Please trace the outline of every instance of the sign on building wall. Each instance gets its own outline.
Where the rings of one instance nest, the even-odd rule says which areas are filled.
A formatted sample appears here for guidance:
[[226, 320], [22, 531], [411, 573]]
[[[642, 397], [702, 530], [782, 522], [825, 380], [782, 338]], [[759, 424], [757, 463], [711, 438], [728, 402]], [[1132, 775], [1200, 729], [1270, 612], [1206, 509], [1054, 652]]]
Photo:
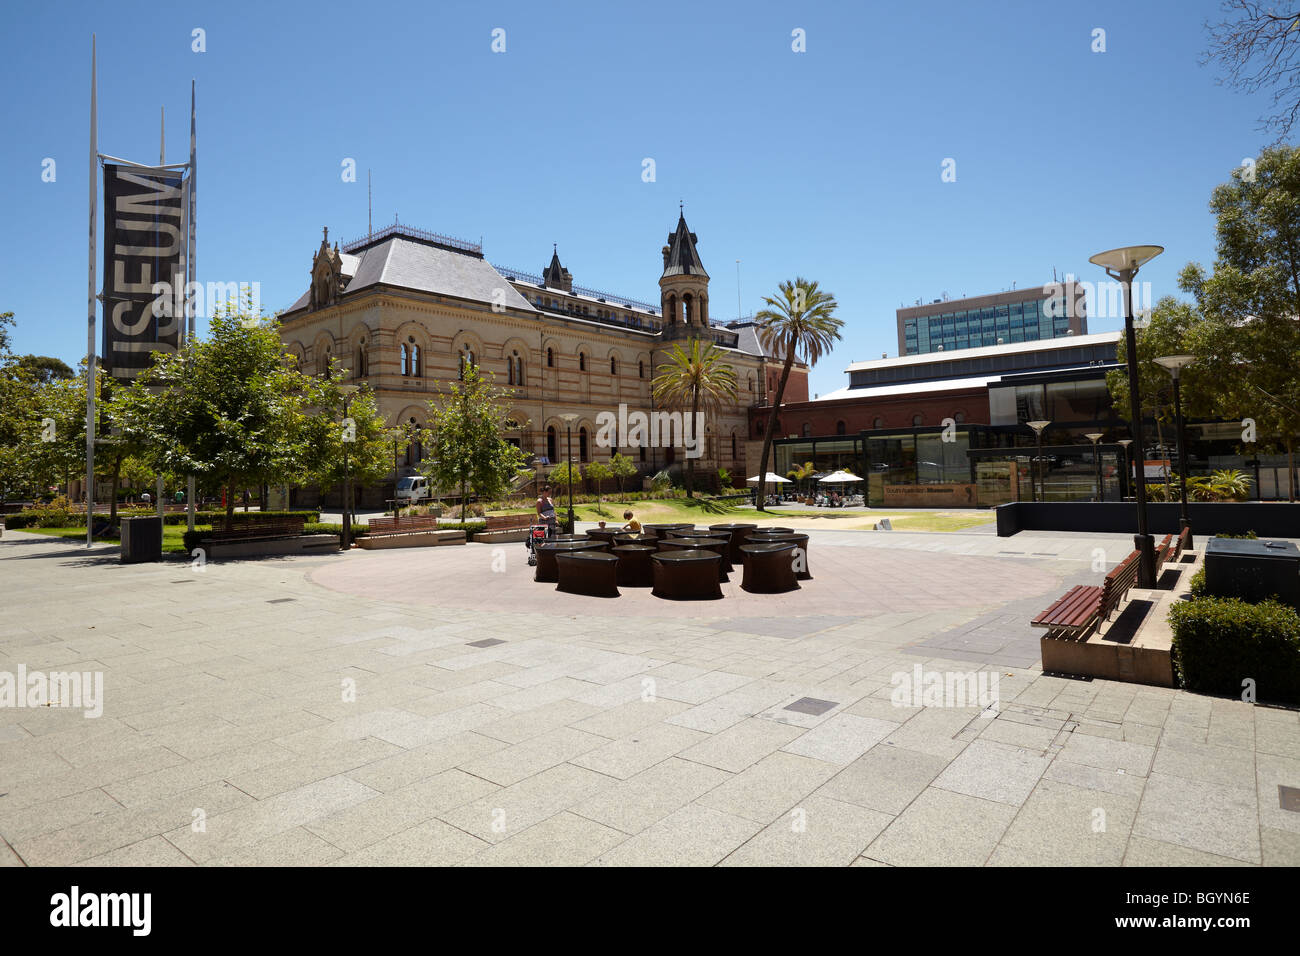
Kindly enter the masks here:
[[132, 380], [151, 364], [153, 351], [176, 352], [180, 341], [179, 288], [183, 288], [182, 251], [185, 244], [184, 223], [185, 188], [181, 170], [159, 170], [104, 163], [105, 222], [103, 306], [104, 310], [103, 363], [115, 380]]

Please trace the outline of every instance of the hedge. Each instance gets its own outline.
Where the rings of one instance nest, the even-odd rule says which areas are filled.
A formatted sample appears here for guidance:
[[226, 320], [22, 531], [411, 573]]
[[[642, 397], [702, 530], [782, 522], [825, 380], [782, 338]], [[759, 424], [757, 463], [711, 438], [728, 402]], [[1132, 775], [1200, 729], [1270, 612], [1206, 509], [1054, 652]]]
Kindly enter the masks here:
[[1174, 605], [1169, 617], [1173, 631], [1172, 652], [1174, 665], [1182, 686], [1191, 691], [1240, 697], [1245, 679], [1253, 679], [1257, 699], [1300, 704], [1300, 613], [1271, 599], [1254, 605], [1236, 598], [1197, 597]]
[[[85, 517], [84, 512], [57, 511], [41, 509], [19, 512], [1, 517], [7, 528], [16, 530], [28, 527], [84, 527]], [[309, 523], [320, 522], [320, 511], [299, 511], [234, 512], [235, 522], [299, 516]], [[199, 510], [196, 514], [196, 524], [219, 524], [224, 522], [225, 511]], [[156, 510], [119, 509], [117, 516], [119, 521], [126, 517], [156, 517]], [[187, 524], [188, 518], [184, 511], [164, 513], [163, 525]], [[96, 519], [107, 519], [107, 513], [96, 512]]]

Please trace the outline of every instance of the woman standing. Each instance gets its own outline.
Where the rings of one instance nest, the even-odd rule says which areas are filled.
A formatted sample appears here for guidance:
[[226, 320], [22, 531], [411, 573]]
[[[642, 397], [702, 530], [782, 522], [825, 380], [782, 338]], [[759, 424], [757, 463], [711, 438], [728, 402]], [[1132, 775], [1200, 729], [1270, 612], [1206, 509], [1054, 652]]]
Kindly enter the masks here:
[[536, 511], [541, 522], [547, 525], [547, 537], [554, 537], [556, 533], [556, 507], [551, 495], [551, 489], [550, 485], [544, 485], [536, 504]]

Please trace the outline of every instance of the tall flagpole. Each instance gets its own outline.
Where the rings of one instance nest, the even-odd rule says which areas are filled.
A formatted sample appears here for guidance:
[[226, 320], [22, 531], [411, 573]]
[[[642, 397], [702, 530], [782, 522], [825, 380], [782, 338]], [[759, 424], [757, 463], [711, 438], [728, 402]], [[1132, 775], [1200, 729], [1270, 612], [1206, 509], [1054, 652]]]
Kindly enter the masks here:
[[[195, 310], [190, 298], [191, 283], [196, 282], [196, 201], [195, 197], [196, 173], [196, 116], [195, 83], [192, 78], [191, 117], [188, 188], [188, 251], [186, 268], [185, 313], [186, 326], [185, 343], [190, 343], [195, 335]], [[186, 483], [187, 529], [193, 532], [195, 525], [196, 512], [195, 494], [197, 489], [193, 474], [187, 476]]]
[[97, 68], [95, 35], [92, 33], [92, 63], [90, 113], [89, 176], [89, 218], [88, 241], [89, 255], [88, 278], [88, 342], [87, 365], [86, 470], [86, 547], [93, 547], [95, 404], [96, 366], [96, 290], [97, 214], [98, 193], [97, 188], [97, 119], [96, 78]]

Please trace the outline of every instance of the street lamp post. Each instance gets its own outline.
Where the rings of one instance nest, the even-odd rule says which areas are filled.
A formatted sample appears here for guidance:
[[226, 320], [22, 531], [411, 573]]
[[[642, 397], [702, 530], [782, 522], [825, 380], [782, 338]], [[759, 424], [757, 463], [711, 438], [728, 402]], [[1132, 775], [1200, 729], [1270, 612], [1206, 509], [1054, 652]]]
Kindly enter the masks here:
[[573, 506], [573, 463], [571, 433], [572, 424], [577, 420], [578, 415], [574, 413], [569, 413], [560, 416], [566, 425], [567, 467], [566, 475], [568, 487], [568, 495], [569, 501], [566, 533], [571, 534], [575, 533], [575, 514]]
[[1102, 477], [1100, 460], [1098, 450], [1098, 440], [1103, 437], [1103, 433], [1088, 433], [1084, 436], [1088, 438], [1092, 441], [1096, 476], [1096, 498], [1095, 500], [1099, 502], [1103, 500], [1102, 485]]
[[1129, 447], [1132, 443], [1132, 439], [1121, 439], [1117, 442], [1123, 447], [1123, 459], [1121, 472], [1122, 478], [1122, 497], [1128, 498], [1128, 485], [1130, 470], [1129, 451]]
[[1045, 498], [1042, 468], [1042, 432], [1052, 422], [1044, 420], [1036, 420], [1025, 423], [1035, 432], [1037, 453], [1038, 470], [1038, 501], [1043, 502]]
[[[1109, 250], [1090, 257], [1090, 262], [1103, 268], [1108, 276], [1122, 283], [1125, 294], [1125, 336], [1131, 419], [1131, 426], [1137, 446], [1136, 454], [1140, 463], [1144, 448], [1136, 338], [1134, 326], [1132, 291], [1132, 280], [1142, 266], [1164, 251], [1163, 246], [1143, 245]], [[1141, 588], [1150, 589], [1155, 587], [1156, 577], [1154, 542], [1149, 530], [1146, 503], [1146, 489], [1144, 467], [1136, 467], [1135, 480], [1138, 521], [1138, 531], [1134, 538], [1135, 547], [1139, 554], [1139, 564], [1136, 585]]]
[[351, 510], [352, 504], [351, 497], [350, 466], [348, 448], [351, 441], [348, 418], [350, 402], [358, 389], [357, 385], [345, 384], [339, 386], [339, 390], [343, 397], [343, 433], [342, 438], [345, 484], [343, 510], [342, 547], [344, 551], [350, 550], [351, 542]]
[[1176, 430], [1177, 434], [1181, 508], [1180, 519], [1180, 532], [1186, 531], [1188, 537], [1187, 547], [1192, 547], [1191, 526], [1188, 512], [1186, 439], [1180, 392], [1180, 373], [1183, 368], [1195, 361], [1195, 356], [1186, 354], [1157, 357], [1155, 361], [1169, 371], [1172, 377], [1175, 409], [1176, 413]]

